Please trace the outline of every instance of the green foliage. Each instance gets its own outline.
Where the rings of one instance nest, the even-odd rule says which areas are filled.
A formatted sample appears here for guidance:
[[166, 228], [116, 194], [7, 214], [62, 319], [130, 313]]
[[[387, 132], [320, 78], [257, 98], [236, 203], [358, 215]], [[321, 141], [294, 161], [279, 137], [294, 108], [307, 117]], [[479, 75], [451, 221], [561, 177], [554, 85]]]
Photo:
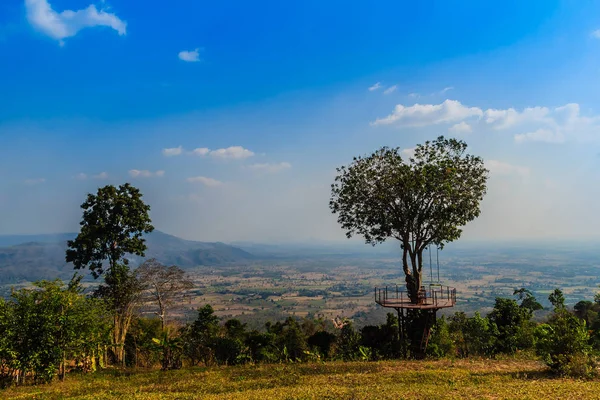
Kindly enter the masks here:
[[398, 319], [394, 314], [388, 313], [386, 317], [386, 323], [379, 326], [366, 326], [362, 328], [360, 332], [361, 336], [361, 345], [369, 349], [370, 358], [374, 360], [399, 358], [400, 354], [399, 328]]
[[522, 289], [515, 290], [513, 294], [514, 295], [518, 296], [518, 298], [521, 302], [520, 307], [527, 310], [532, 314], [536, 311], [544, 309], [543, 307], [536, 299], [530, 291], [524, 288], [520, 288]]
[[534, 324], [530, 321], [531, 317], [531, 311], [527, 308], [521, 307], [514, 299], [496, 298], [495, 306], [492, 311], [488, 316], [489, 321], [497, 328], [496, 352], [510, 354], [514, 353], [518, 350], [522, 350], [533, 346], [533, 334]]
[[152, 343], [156, 346], [155, 349], [161, 353], [161, 368], [163, 371], [176, 369], [180, 369], [182, 366], [183, 344], [182, 338], [169, 336], [168, 332], [164, 331], [158, 338], [152, 338]]
[[14, 381], [21, 383], [26, 379], [30, 379], [34, 382], [49, 382], [59, 374], [63, 378], [66, 371], [66, 360], [72, 360], [84, 370], [95, 370], [96, 359], [100, 354], [102, 347], [108, 342], [109, 320], [102, 303], [95, 299], [87, 298], [80, 293], [79, 278], [74, 278], [67, 287], [59, 280], [51, 282], [46, 281], [36, 282], [33, 288], [22, 289], [13, 293], [10, 300], [0, 302], [0, 328], [2, 335], [0, 351], [3, 379], [4, 385]]
[[160, 349], [157, 349], [153, 340], [155, 338], [160, 338], [162, 334], [161, 321], [155, 318], [134, 317], [126, 336], [125, 343], [126, 365], [130, 367], [142, 367], [149, 368], [154, 366], [159, 363], [161, 358]]
[[496, 324], [490, 322], [489, 318], [482, 318], [478, 312], [472, 318], [468, 318], [464, 312], [458, 312], [450, 317], [449, 331], [456, 347], [456, 353], [459, 357], [480, 356], [489, 356], [493, 354], [498, 350], [496, 344], [499, 334]]
[[456, 346], [452, 336], [451, 337], [450, 329], [445, 317], [442, 316], [441, 318], [437, 319], [436, 323], [432, 328], [432, 334], [426, 351], [428, 356], [438, 358], [455, 355], [456, 351]]
[[86, 201], [81, 206], [83, 213], [80, 232], [74, 240], [67, 242], [66, 261], [73, 263], [75, 269], [89, 268], [93, 276], [97, 278], [106, 272], [104, 282], [96, 292], [97, 297], [104, 299], [110, 307], [113, 317], [113, 326], [112, 337], [114, 358], [119, 363], [125, 364], [124, 353], [124, 343], [134, 310], [143, 288], [140, 282], [129, 269], [126, 254], [133, 254], [143, 256], [146, 249], [145, 240], [142, 235], [154, 231], [149, 215], [150, 207], [143, 202], [141, 191], [127, 183], [116, 188], [112, 184], [99, 189], [96, 195], [88, 194]]
[[195, 321], [184, 328], [182, 335], [184, 339], [184, 353], [193, 366], [202, 361], [206, 365], [210, 365], [214, 359], [214, 352], [211, 346], [219, 331], [219, 320], [211, 306], [208, 304], [198, 310], [198, 315]]
[[596, 366], [592, 353], [592, 349], [589, 343], [590, 337], [585, 322], [579, 319], [564, 307], [564, 298], [558, 289], [550, 295], [549, 299], [556, 309], [547, 323], [539, 325], [535, 330], [537, 354], [542, 358], [553, 371], [562, 375], [581, 376], [588, 377], [595, 374]]
[[391, 237], [400, 241], [403, 252], [403, 268], [412, 299], [421, 286], [422, 258], [423, 251], [432, 244], [442, 247], [445, 243], [457, 240], [461, 235], [463, 226], [479, 216], [481, 202], [486, 192], [487, 171], [481, 158], [466, 154], [467, 143], [441, 136], [432, 142], [428, 141], [417, 146], [413, 156], [407, 162], [401, 157], [401, 149], [384, 147], [365, 157], [355, 157], [351, 164], [337, 169], [338, 174], [332, 187], [330, 210], [338, 215], [338, 221], [349, 238], [356, 234], [363, 236], [367, 244], [381, 243]]
[[557, 288], [550, 294], [548, 298], [549, 300], [553, 306], [555, 311], [556, 312], [565, 308], [565, 303], [564, 305], [565, 300], [564, 296], [561, 290]]
[[346, 321], [340, 330], [337, 342], [336, 356], [345, 361], [349, 361], [361, 359], [364, 355], [360, 351], [360, 347], [361, 337], [360, 333], [355, 330], [351, 321]]
[[146, 249], [145, 240], [143, 234], [152, 232], [154, 228], [148, 215], [150, 207], [143, 202], [141, 191], [127, 183], [117, 188], [111, 184], [99, 189], [96, 195], [88, 194], [87, 199], [80, 207], [84, 210], [81, 224], [81, 230], [75, 240], [68, 241], [68, 249], [66, 253], [66, 262], [72, 262], [76, 269], [88, 268], [96, 278], [103, 274], [106, 268], [104, 264], [107, 260], [111, 269], [121, 262], [127, 266], [128, 260], [123, 258], [127, 254], [133, 254], [143, 256]]
[[337, 337], [333, 333], [322, 330], [314, 333], [307, 339], [307, 343], [311, 348], [315, 350], [326, 359], [329, 359], [332, 354], [333, 348], [336, 342]]

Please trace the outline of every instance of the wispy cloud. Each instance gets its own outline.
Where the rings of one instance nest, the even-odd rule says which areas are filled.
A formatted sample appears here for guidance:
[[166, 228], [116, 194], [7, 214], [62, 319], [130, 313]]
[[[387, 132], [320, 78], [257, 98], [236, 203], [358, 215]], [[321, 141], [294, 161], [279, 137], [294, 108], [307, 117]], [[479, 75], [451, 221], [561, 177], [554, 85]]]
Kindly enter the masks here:
[[538, 130], [521, 134], [517, 134], [513, 137], [516, 143], [533, 142], [560, 143], [564, 143], [565, 139], [564, 135], [560, 132], [554, 131], [553, 130], [540, 128]]
[[416, 104], [412, 106], [397, 105], [392, 113], [386, 117], [377, 119], [370, 124], [375, 125], [389, 125], [393, 124], [401, 126], [411, 126], [415, 127], [446, 123], [457, 122], [473, 116], [479, 117], [483, 115], [482, 110], [476, 107], [467, 107], [455, 100], [447, 100], [442, 103], [437, 105], [427, 104]]
[[592, 31], [590, 35], [592, 35], [590, 36], [596, 39], [600, 39], [600, 29], [598, 29], [593, 31]]
[[489, 160], [485, 162], [486, 167], [490, 170], [491, 174], [496, 175], [516, 175], [521, 177], [525, 177], [530, 175], [530, 169], [527, 167], [520, 166], [496, 160]]
[[196, 48], [196, 49], [189, 51], [183, 51], [179, 52], [178, 56], [180, 60], [187, 62], [197, 62], [201, 61], [199, 55], [200, 48]]
[[208, 148], [202, 147], [204, 148], [197, 148], [191, 151], [193, 152], [190, 152], [194, 155], [200, 156], [204, 156], [210, 153], [210, 149]]
[[367, 89], [370, 91], [374, 91], [380, 89], [382, 86], [380, 82], [378, 82], [376, 83]]
[[243, 159], [251, 157], [255, 155], [254, 152], [241, 146], [232, 146], [225, 148], [216, 149], [212, 150], [203, 146], [190, 151], [185, 151], [182, 146], [175, 148], [166, 148], [162, 150], [163, 155], [168, 156], [178, 156], [184, 153], [189, 155], [202, 157], [207, 156], [223, 159]]
[[78, 173], [80, 174], [77, 174], [74, 178], [78, 180], [86, 180], [88, 178], [87, 174], [83, 173]]
[[27, 185], [35, 185], [40, 184], [46, 182], [46, 179], [44, 178], [35, 178], [33, 179], [27, 179], [23, 182]]
[[25, 4], [28, 22], [37, 30], [58, 41], [62, 46], [64, 43], [64, 39], [75, 36], [78, 32], [84, 28], [101, 26], [109, 27], [118, 32], [119, 35], [126, 35], [126, 23], [114, 14], [102, 10], [98, 10], [95, 5], [90, 5], [86, 8], [77, 11], [69, 10], [65, 10], [59, 13], [53, 10], [51, 6], [47, 0], [25, 0]]
[[100, 173], [93, 176], [94, 180], [95, 179], [103, 180], [108, 179], [109, 175], [107, 174], [109, 173], [103, 172]]
[[394, 85], [384, 90], [383, 94], [390, 94], [396, 91], [397, 89], [397, 85]]
[[224, 183], [215, 179], [202, 176], [195, 176], [197, 177], [193, 177], [187, 178], [187, 181], [191, 183], [200, 183], [206, 186], [213, 187], [219, 186], [223, 184]]
[[280, 163], [260, 163], [249, 165], [247, 168], [252, 170], [261, 172], [274, 173], [282, 171], [291, 168], [291, 164], [287, 162], [282, 162]]
[[162, 150], [162, 154], [165, 156], [169, 157], [172, 156], [176, 156], [181, 155], [183, 151], [183, 147], [181, 146], [174, 148], [165, 148]]
[[508, 131], [518, 129], [527, 133], [516, 132], [514, 139], [517, 143], [532, 142], [562, 143], [568, 140], [586, 141], [599, 140], [597, 132], [600, 131], [600, 115], [588, 116], [581, 115], [579, 106], [576, 102], [553, 108], [540, 106], [530, 107], [519, 110], [513, 108], [503, 109], [490, 109], [484, 110], [478, 107], [468, 107], [455, 100], [446, 100], [440, 104], [415, 104], [411, 106], [397, 105], [391, 114], [386, 117], [377, 119], [370, 125], [393, 125], [401, 127], [421, 127], [439, 124], [450, 123], [454, 124], [448, 131], [456, 133], [470, 132], [474, 126], [502, 131]]
[[218, 150], [213, 150], [209, 152], [210, 156], [223, 159], [243, 159], [254, 156], [256, 154], [251, 151], [240, 146], [230, 146], [232, 147], [217, 149]]
[[461, 122], [454, 125], [448, 129], [449, 132], [459, 134], [464, 133], [468, 133], [472, 132], [472, 128], [469, 124], [464, 121], [461, 121]]
[[131, 169], [133, 170], [129, 170], [129, 175], [134, 178], [139, 178], [137, 177], [143, 178], [160, 177], [164, 176], [165, 172], [166, 171], [160, 170], [154, 172], [147, 170], [143, 170]]

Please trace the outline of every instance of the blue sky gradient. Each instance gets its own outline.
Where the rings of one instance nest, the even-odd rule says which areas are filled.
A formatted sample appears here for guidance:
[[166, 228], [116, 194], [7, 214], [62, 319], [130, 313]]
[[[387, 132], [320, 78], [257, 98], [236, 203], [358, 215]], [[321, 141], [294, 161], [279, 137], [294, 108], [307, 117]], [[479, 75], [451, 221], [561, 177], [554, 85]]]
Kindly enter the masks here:
[[465, 229], [465, 239], [552, 238], [597, 238], [600, 152], [600, 3], [589, 1], [384, 1], [376, 2], [306, 1], [302, 2], [178, 1], [175, 6], [152, 0], [141, 3], [122, 0], [6, 0], [0, 3], [0, 160], [0, 234], [76, 231], [84, 195], [105, 184], [129, 181], [143, 190], [157, 228], [189, 239], [273, 241], [344, 240], [344, 234], [328, 211], [329, 189], [336, 167], [384, 145], [407, 149], [441, 134], [465, 139], [473, 152], [485, 158], [491, 171], [490, 188], [480, 218]]

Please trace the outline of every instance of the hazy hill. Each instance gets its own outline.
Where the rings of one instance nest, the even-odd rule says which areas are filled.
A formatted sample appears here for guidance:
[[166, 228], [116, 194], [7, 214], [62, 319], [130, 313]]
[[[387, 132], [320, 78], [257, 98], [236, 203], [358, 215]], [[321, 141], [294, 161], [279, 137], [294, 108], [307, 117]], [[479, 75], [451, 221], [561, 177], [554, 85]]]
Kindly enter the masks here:
[[[65, 263], [66, 241], [75, 237], [74, 234], [0, 236], [0, 283], [13, 283], [43, 279], [52, 279], [58, 277], [66, 279], [74, 273], [72, 265]], [[218, 266], [243, 263], [253, 260], [255, 256], [239, 248], [222, 243], [200, 242], [185, 240], [159, 231], [155, 231], [147, 236], [148, 249], [146, 253], [147, 258], [157, 258], [160, 262], [170, 265], [174, 264], [184, 268], [208, 265]], [[136, 257], [131, 260], [133, 265], [139, 264], [142, 260]]]

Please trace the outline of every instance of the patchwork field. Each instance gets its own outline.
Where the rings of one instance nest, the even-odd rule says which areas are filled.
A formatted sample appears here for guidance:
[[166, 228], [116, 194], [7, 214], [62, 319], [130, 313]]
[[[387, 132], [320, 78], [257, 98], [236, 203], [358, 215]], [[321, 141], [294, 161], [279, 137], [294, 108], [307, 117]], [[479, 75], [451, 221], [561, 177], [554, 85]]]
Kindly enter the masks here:
[[[248, 265], [220, 267], [200, 267], [189, 270], [195, 284], [186, 301], [175, 314], [187, 321], [194, 317], [194, 309], [207, 303], [212, 305], [221, 318], [238, 318], [256, 328], [262, 327], [265, 321], [283, 320], [288, 316], [307, 317], [321, 317], [327, 320], [338, 317], [352, 317], [358, 325], [382, 322], [387, 311], [374, 303], [373, 288], [388, 285], [402, 287], [404, 279], [400, 272], [399, 258], [390, 256], [385, 258], [341, 257], [315, 257], [311, 259], [292, 259], [277, 263], [256, 263]], [[562, 288], [569, 305], [583, 299], [593, 300], [600, 281], [600, 268], [597, 255], [584, 253], [570, 254], [549, 251], [541, 255], [523, 251], [469, 251], [447, 252], [440, 261], [440, 283], [457, 288], [457, 307], [443, 311], [450, 314], [456, 311], [488, 313], [493, 306], [495, 297], [511, 297], [514, 290], [523, 287], [530, 289], [544, 305], [548, 305], [547, 296], [556, 287]], [[425, 284], [429, 284], [431, 277], [437, 283], [437, 266], [434, 258], [431, 268], [427, 259], [424, 268]], [[544, 316], [543, 310], [537, 317]]]

